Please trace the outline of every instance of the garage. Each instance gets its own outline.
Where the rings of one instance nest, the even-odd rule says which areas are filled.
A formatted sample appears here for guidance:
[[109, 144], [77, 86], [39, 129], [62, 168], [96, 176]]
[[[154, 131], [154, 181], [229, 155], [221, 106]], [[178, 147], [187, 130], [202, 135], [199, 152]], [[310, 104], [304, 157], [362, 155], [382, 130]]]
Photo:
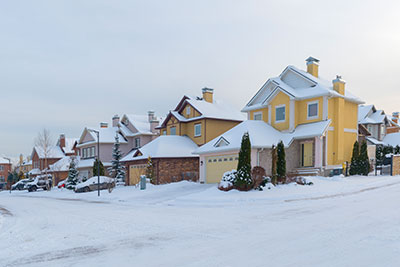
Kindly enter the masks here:
[[225, 172], [230, 171], [234, 169], [236, 170], [237, 169], [238, 161], [238, 155], [236, 154], [232, 154], [228, 155], [214, 156], [206, 157], [206, 183], [218, 183], [220, 182], [222, 177]]
[[138, 165], [130, 165], [129, 168], [129, 185], [135, 185], [139, 183], [140, 181], [140, 176], [146, 174], [146, 169], [147, 165], [145, 164], [142, 164]]

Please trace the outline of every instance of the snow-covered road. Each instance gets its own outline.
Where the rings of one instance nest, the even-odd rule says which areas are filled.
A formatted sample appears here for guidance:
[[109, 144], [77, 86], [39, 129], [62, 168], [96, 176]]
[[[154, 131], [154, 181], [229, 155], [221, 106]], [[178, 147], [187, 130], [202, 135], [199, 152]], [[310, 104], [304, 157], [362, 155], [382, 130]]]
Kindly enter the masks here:
[[370, 177], [330, 180], [323, 178], [314, 178], [315, 186], [307, 187], [289, 185], [262, 192], [220, 192], [212, 186], [189, 183], [179, 183], [165, 186], [151, 187], [146, 192], [130, 188], [117, 189], [111, 194], [103, 192], [99, 200], [94, 193], [80, 194], [58, 191], [30, 193], [24, 192], [0, 192], [0, 266], [397, 266], [400, 261], [400, 177]]

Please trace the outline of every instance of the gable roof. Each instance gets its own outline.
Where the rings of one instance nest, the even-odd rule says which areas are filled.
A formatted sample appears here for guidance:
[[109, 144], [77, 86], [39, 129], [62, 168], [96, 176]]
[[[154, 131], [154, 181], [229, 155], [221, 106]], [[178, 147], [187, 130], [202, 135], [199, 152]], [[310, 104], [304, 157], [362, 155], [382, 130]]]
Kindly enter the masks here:
[[137, 150], [133, 150], [126, 156], [121, 161], [126, 161], [147, 159], [150, 155], [151, 158], [178, 158], [195, 157], [199, 157], [191, 153], [198, 147], [189, 137], [183, 136], [165, 135], [157, 138], [142, 147]]
[[359, 105], [358, 108], [358, 123], [361, 124], [379, 124], [388, 122], [388, 119], [383, 110], [377, 110], [374, 105]]
[[51, 171], [68, 171], [71, 161], [71, 157], [69, 156], [65, 156], [53, 164], [49, 165], [49, 168], [47, 168]]
[[[114, 143], [115, 141], [116, 134], [118, 133], [119, 138], [119, 142], [122, 144], [127, 143], [127, 141], [123, 135], [122, 135], [119, 127], [96, 128], [86, 127], [83, 132], [79, 140], [77, 147], [83, 146], [88, 144], [97, 143], [97, 137], [96, 133], [93, 132], [88, 129], [93, 129], [97, 131], [99, 131], [99, 138], [100, 138], [99, 142], [104, 144], [105, 143]], [[86, 135], [90, 135], [90, 136], [92, 140], [88, 142], [83, 142], [83, 140]]]
[[[212, 140], [194, 151], [195, 154], [204, 154], [213, 153], [236, 150], [240, 150], [241, 140], [244, 133], [248, 132], [252, 148], [270, 148], [282, 141], [287, 148], [294, 140], [310, 138], [323, 135], [328, 128], [331, 121], [328, 120], [298, 125], [293, 132], [280, 132], [268, 124], [263, 121], [248, 120], [239, 124], [233, 128]], [[227, 141], [226, 146], [216, 146], [221, 138]]]
[[[160, 127], [165, 127], [172, 115], [177, 118], [181, 122], [187, 122], [205, 118], [234, 121], [242, 121], [246, 119], [246, 115], [241, 112], [230, 105], [219, 100], [215, 100], [211, 103], [206, 101], [202, 98], [185, 95], [174, 110], [169, 112], [166, 118], [163, 122]], [[195, 117], [191, 118], [186, 118], [179, 113], [184, 108], [187, 103], [200, 113], [200, 116]]]
[[383, 139], [382, 142], [386, 144], [386, 145], [390, 145], [394, 147], [398, 145], [400, 146], [400, 133], [389, 133], [391, 134], [387, 134]]
[[290, 97], [291, 99], [300, 100], [323, 96], [344, 98], [348, 101], [360, 104], [364, 102], [355, 96], [346, 88], [344, 96], [335, 91], [332, 83], [319, 77], [315, 77], [307, 72], [299, 69], [293, 66], [289, 65], [279, 76], [268, 79], [266, 83], [261, 88], [246, 105], [241, 111], [245, 112], [267, 106], [269, 102], [279, 91], [284, 93]]
[[10, 164], [10, 161], [7, 159], [3, 157], [0, 157], [0, 164]]
[[46, 152], [42, 147], [38, 146], [35, 146], [33, 149], [32, 155], [32, 159], [35, 152], [36, 152], [40, 160], [46, 157], [46, 155], [48, 159], [55, 159], [64, 157], [64, 153], [59, 146], [49, 146]]
[[144, 115], [126, 114], [124, 114], [121, 120], [121, 121], [128, 120], [138, 132], [137, 133], [133, 133], [122, 123], [120, 123], [121, 129], [122, 129], [127, 132], [124, 134], [127, 136], [132, 136], [140, 134], [147, 135], [152, 135], [156, 134], [151, 132], [151, 124], [150, 124], [148, 116]]
[[[79, 139], [77, 138], [65, 138], [65, 147], [62, 147], [62, 149], [65, 154], [69, 154], [74, 153], [74, 151], [73, 149], [75, 145], [75, 143], [77, 143]], [[57, 146], [60, 146], [60, 139], [58, 139], [57, 144]]]

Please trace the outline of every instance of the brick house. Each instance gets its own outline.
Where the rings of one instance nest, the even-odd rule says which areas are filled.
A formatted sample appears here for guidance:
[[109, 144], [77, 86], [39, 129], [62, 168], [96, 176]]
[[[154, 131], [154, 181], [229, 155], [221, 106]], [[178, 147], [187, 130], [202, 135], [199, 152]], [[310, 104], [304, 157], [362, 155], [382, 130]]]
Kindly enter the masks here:
[[0, 158], [0, 189], [5, 189], [12, 185], [9, 185], [7, 180], [8, 176], [12, 169], [12, 165], [8, 159], [1, 157]]

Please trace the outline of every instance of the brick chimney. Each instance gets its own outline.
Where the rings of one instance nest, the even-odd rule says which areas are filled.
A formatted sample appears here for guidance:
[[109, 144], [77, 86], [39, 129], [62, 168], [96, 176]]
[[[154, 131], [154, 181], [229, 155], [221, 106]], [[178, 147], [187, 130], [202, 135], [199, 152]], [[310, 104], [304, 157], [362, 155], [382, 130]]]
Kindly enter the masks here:
[[101, 122], [100, 124], [100, 128], [108, 128], [108, 123], [104, 122]]
[[340, 75], [338, 75], [335, 77], [337, 78], [332, 81], [333, 85], [333, 89], [339, 93], [339, 94], [344, 95], [345, 95], [345, 82]]
[[399, 112], [393, 112], [392, 115], [393, 119], [392, 117], [393, 122], [398, 123], [399, 119]]
[[66, 145], [65, 134], [61, 134], [59, 138], [59, 144], [60, 148], [64, 148], [66, 146], [65, 143]]
[[319, 60], [311, 56], [306, 59], [307, 71], [309, 73], [315, 77], [319, 78], [318, 77]]
[[120, 119], [120, 118], [117, 114], [113, 116], [112, 121], [112, 127], [118, 127]]
[[155, 128], [159, 125], [159, 121], [157, 119], [155, 115], [155, 112], [153, 111], [148, 111], [148, 120], [150, 124], [150, 131], [153, 133], [157, 133], [157, 130]]
[[214, 89], [208, 88], [207, 89], [206, 87], [202, 89], [202, 92], [203, 98], [206, 102], [213, 103], [213, 93]]

